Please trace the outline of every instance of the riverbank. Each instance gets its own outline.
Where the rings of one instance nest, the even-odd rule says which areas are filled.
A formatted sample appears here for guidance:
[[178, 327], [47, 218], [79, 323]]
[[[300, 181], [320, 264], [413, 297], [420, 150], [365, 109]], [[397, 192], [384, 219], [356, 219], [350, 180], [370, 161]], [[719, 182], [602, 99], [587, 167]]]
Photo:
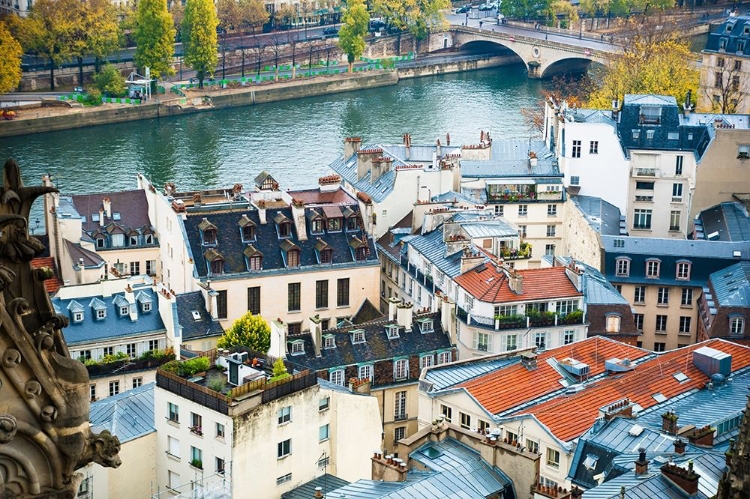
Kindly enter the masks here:
[[437, 62], [415, 61], [392, 70], [373, 71], [362, 73], [329, 75], [249, 86], [216, 90], [196, 89], [188, 91], [185, 97], [163, 98], [144, 104], [106, 104], [96, 107], [44, 108], [24, 109], [15, 120], [0, 121], [0, 137], [7, 137], [125, 122], [210, 111], [216, 109], [254, 105], [393, 85], [397, 85], [400, 79], [405, 79], [476, 70], [518, 63], [518, 58], [509, 55], [495, 56], [488, 55], [468, 57], [462, 56]]

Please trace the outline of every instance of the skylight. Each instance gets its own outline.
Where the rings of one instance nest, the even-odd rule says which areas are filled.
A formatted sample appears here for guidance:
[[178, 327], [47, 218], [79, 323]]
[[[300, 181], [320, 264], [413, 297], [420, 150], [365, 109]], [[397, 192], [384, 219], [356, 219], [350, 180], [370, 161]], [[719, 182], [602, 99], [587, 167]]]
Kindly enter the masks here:
[[661, 393], [657, 393], [653, 395], [652, 396], [656, 402], [660, 403], [665, 401], [668, 399]]
[[196, 310], [192, 310], [191, 312], [192, 316], [195, 321], [199, 321], [201, 318], [200, 313]]
[[630, 436], [637, 437], [644, 431], [644, 428], [639, 425], [635, 424], [629, 429], [628, 433]]
[[586, 469], [591, 470], [595, 469], [597, 463], [599, 458], [598, 456], [592, 454], [588, 454], [583, 464]]
[[688, 380], [689, 379], [688, 376], [681, 372], [678, 372], [673, 375], [673, 376], [677, 381], [681, 383]]

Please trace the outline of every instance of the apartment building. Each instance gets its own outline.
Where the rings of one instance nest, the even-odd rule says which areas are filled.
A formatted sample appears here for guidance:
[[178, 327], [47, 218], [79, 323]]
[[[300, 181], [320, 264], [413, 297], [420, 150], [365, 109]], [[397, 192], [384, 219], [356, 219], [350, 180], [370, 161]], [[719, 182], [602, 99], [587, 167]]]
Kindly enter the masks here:
[[[205, 375], [183, 378], [167, 372], [158, 371], [155, 401], [157, 476], [158, 492], [182, 497], [207, 496], [221, 498], [244, 497], [250, 489], [259, 497], [276, 497], [327, 472], [350, 482], [370, 475], [372, 449], [379, 448], [381, 437], [380, 416], [375, 398], [352, 393], [346, 388], [321, 380], [311, 371], [297, 372], [287, 363], [291, 378], [273, 383], [267, 381], [274, 360], [239, 350], [233, 353], [223, 351]], [[350, 416], [356, 413], [356, 423]]]
[[402, 303], [393, 298], [389, 302], [389, 314], [387, 318], [337, 329], [322, 330], [319, 318], [311, 318], [310, 332], [286, 337], [286, 358], [292, 363], [315, 371], [319, 377], [338, 385], [351, 387], [360, 393], [367, 393], [377, 398], [382, 418], [383, 448], [389, 453], [393, 453], [399, 440], [410, 436], [418, 430], [417, 417], [417, 384], [422, 369], [428, 366], [446, 364], [457, 358], [450, 331], [452, 304], [441, 300], [438, 313], [415, 313], [412, 303]]
[[743, 261], [711, 274], [698, 303], [699, 314], [698, 329], [698, 337], [702, 340], [710, 338], [724, 338], [732, 341], [747, 340], [750, 333], [746, 327], [750, 315], [750, 262]]
[[207, 309], [203, 294], [199, 291], [185, 293], [176, 296], [177, 319], [181, 330], [181, 347], [187, 350], [199, 352], [207, 351], [215, 347], [217, 340], [224, 334], [224, 329], [218, 320], [211, 316]]
[[69, 326], [62, 330], [72, 358], [76, 358], [87, 364], [90, 377], [89, 393], [92, 401], [106, 398], [154, 381], [157, 367], [173, 358], [181, 349], [181, 330], [174, 314], [175, 298], [160, 285], [156, 285], [146, 276], [137, 276], [129, 278], [110, 279], [91, 284], [63, 287], [51, 301], [57, 312], [69, 318]]
[[540, 266], [542, 256], [553, 256], [558, 253], [562, 238], [563, 213], [562, 206], [566, 197], [563, 187], [563, 175], [553, 154], [543, 141], [507, 140], [492, 142], [490, 158], [473, 159], [464, 155], [461, 161], [461, 193], [474, 201], [491, 207], [496, 215], [503, 218], [512, 225], [517, 226], [521, 239], [531, 245], [532, 251], [529, 267]]
[[[55, 261], [64, 285], [87, 284], [114, 276], [145, 275], [159, 278], [159, 239], [149, 214], [149, 208], [145, 191], [139, 190], [67, 196], [52, 193], [45, 196], [45, 222], [49, 236], [50, 252]], [[51, 181], [46, 176], [43, 180], [45, 185], [52, 186]]]
[[747, 96], [750, 92], [749, 76], [750, 68], [750, 16], [732, 16], [717, 26], [709, 33], [705, 48], [702, 52], [702, 59], [698, 108], [702, 112], [712, 112], [730, 114], [750, 114], [750, 100]]

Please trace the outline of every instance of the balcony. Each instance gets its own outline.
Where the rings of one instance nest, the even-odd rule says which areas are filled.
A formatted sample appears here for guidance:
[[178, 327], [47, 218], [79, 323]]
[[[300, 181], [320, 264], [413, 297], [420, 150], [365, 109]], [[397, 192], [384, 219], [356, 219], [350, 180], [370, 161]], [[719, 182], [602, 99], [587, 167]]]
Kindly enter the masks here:
[[633, 168], [633, 176], [638, 177], [657, 177], [657, 168]]
[[530, 259], [532, 256], [532, 245], [527, 242], [522, 242], [519, 249], [513, 248], [501, 248], [499, 256], [506, 260], [515, 260]]
[[653, 202], [653, 196], [636, 195], [635, 197], [635, 201], [638, 202]]
[[577, 310], [573, 311], [566, 315], [557, 314], [553, 312], [530, 313], [527, 315], [519, 315], [488, 317], [468, 313], [463, 309], [457, 306], [456, 311], [456, 315], [458, 319], [467, 324], [472, 326], [495, 331], [519, 329], [526, 329], [540, 327], [556, 327], [564, 325], [576, 325], [583, 324], [585, 318], [582, 310]]
[[394, 414], [394, 421], [404, 421], [408, 419], [408, 414], [404, 412], [400, 413], [398, 413]]

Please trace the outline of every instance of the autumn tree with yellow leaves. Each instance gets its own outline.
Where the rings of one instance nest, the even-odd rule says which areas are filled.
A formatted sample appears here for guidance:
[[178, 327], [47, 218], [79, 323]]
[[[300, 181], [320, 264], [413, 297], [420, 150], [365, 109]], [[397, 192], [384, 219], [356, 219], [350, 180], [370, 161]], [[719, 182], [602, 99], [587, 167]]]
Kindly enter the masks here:
[[22, 49], [20, 44], [11, 34], [4, 22], [0, 21], [0, 94], [6, 93], [17, 87], [20, 82], [22, 74], [21, 67]]
[[689, 90], [695, 97], [699, 82], [699, 72], [690, 65], [694, 55], [690, 52], [688, 43], [674, 38], [647, 41], [643, 39], [634, 39], [624, 51], [608, 64], [601, 78], [594, 82], [594, 87], [588, 99], [588, 107], [603, 109], [609, 109], [614, 99], [622, 101], [624, 94], [656, 94], [674, 96], [679, 103], [683, 103]]

